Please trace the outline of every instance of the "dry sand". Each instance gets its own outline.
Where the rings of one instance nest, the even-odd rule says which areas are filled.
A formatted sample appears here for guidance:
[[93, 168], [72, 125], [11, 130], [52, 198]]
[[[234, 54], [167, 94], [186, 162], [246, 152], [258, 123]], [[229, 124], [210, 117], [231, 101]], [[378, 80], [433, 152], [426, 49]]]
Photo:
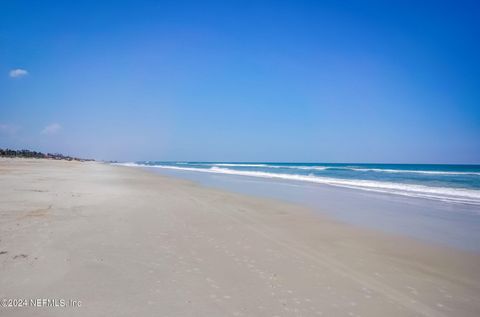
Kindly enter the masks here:
[[357, 228], [321, 217], [299, 206], [204, 188], [186, 181], [160, 176], [138, 169], [91, 162], [86, 163], [42, 160], [1, 159], [0, 167], [0, 298], [80, 300], [82, 307], [38, 307], [0, 308], [0, 316], [334, 316], [480, 316], [480, 256], [461, 251], [429, 245], [408, 239]]

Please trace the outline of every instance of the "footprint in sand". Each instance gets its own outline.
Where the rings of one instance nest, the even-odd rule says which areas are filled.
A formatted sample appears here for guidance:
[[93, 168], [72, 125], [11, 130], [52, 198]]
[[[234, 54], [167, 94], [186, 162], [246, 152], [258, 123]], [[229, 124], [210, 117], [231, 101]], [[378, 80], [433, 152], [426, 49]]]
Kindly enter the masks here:
[[18, 254], [20, 255], [16, 255], [12, 258], [14, 259], [21, 258], [26, 258], [29, 256], [25, 254]]

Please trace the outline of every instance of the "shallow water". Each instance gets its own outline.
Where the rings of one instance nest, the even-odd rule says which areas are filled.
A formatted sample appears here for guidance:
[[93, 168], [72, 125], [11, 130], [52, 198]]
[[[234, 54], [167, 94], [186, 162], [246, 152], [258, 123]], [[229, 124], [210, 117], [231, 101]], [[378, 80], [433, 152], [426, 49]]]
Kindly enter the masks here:
[[206, 173], [248, 176], [267, 179], [298, 181], [306, 183], [325, 184], [333, 186], [413, 197], [466, 204], [480, 205], [480, 166], [474, 165], [379, 164], [283, 163], [224, 163], [202, 162], [169, 162], [147, 161], [146, 162], [126, 163], [135, 166], [149, 166], [163, 169], [200, 172]]
[[145, 167], [150, 171], [166, 175], [190, 180], [206, 186], [257, 196], [278, 199], [285, 201], [304, 205], [322, 213], [344, 222], [395, 234], [411, 237], [426, 241], [471, 251], [480, 252], [480, 211], [478, 205], [464, 204], [390, 194], [297, 181], [283, 180], [224, 174], [204, 173], [196, 171], [151, 168]]

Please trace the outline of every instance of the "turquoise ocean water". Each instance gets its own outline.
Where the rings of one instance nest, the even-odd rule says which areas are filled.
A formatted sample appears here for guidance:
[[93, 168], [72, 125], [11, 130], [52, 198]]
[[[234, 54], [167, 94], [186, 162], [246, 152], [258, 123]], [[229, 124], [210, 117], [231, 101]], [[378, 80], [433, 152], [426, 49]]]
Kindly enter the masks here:
[[144, 162], [125, 163], [125, 165], [143, 166], [182, 171], [235, 175], [247, 177], [267, 178], [285, 182], [308, 183], [314, 183], [354, 189], [443, 201], [453, 203], [480, 205], [480, 165], [437, 165], [415, 164], [365, 164], [343, 163], [279, 163], [257, 162], [247, 163], [225, 162], [176, 162], [142, 161]]

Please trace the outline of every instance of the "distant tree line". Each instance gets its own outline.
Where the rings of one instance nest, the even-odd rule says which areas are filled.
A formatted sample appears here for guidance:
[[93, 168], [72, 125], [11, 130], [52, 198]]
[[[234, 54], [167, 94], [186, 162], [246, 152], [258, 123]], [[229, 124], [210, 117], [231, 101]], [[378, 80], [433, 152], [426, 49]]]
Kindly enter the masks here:
[[49, 159], [75, 161], [92, 161], [92, 159], [84, 159], [65, 155], [57, 153], [44, 153], [35, 151], [25, 150], [20, 150], [4, 149], [0, 148], [0, 157], [11, 157], [34, 158], [40, 158]]

